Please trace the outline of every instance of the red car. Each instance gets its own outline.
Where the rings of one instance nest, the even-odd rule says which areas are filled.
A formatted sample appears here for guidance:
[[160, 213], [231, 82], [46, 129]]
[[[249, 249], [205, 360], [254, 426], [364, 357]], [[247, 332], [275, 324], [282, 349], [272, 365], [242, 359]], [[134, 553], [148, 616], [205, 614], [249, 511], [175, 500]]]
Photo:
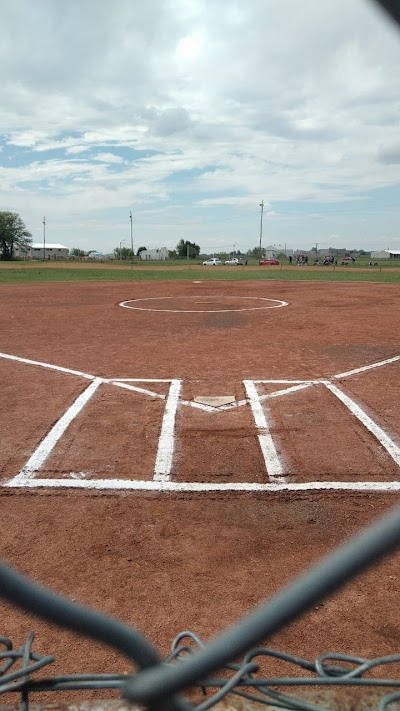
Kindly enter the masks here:
[[279, 265], [280, 263], [278, 260], [274, 259], [262, 259], [259, 261], [259, 265]]

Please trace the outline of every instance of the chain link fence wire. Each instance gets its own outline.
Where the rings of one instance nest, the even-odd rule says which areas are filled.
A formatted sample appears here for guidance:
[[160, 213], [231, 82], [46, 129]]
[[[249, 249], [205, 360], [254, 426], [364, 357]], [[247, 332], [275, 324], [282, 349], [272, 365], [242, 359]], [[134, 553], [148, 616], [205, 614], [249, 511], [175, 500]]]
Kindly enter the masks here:
[[[131, 675], [72, 675], [33, 679], [32, 674], [52, 663], [53, 657], [40, 655], [32, 651], [33, 635], [29, 635], [25, 644], [16, 651], [8, 638], [0, 637], [0, 682], [0, 693], [17, 692], [21, 694], [22, 711], [27, 711], [29, 694], [34, 691], [56, 691], [96, 689], [119, 689], [127, 701], [163, 711], [191, 711], [194, 707], [179, 694], [191, 686], [214, 692], [197, 706], [197, 711], [206, 711], [230, 692], [253, 701], [285, 708], [315, 711], [318, 707], [300, 698], [295, 698], [270, 687], [362, 686], [391, 687], [391, 693], [380, 700], [379, 711], [400, 697], [400, 680], [370, 677], [371, 670], [400, 661], [400, 654], [371, 660], [329, 652], [311, 661], [266, 648], [253, 648], [339, 588], [345, 583], [390, 552], [400, 543], [400, 506], [338, 549], [267, 602], [206, 646], [193, 632], [182, 632], [173, 643], [170, 655], [164, 660], [149, 640], [137, 631], [110, 617], [57, 595], [0, 563], [0, 594], [10, 602], [50, 622], [92, 638], [114, 648], [134, 662], [139, 670]], [[307, 676], [256, 678], [260, 667], [259, 660], [272, 659], [291, 663], [299, 670], [308, 672]], [[240, 663], [233, 661], [243, 657]]]

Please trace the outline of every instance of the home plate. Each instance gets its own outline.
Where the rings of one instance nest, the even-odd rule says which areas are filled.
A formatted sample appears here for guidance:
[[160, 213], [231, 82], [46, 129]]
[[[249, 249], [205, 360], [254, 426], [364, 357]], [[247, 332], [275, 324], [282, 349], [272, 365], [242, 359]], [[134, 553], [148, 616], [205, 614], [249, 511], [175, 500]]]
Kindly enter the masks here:
[[214, 407], [219, 407], [224, 405], [231, 404], [236, 402], [235, 396], [197, 396], [193, 398], [194, 402]]

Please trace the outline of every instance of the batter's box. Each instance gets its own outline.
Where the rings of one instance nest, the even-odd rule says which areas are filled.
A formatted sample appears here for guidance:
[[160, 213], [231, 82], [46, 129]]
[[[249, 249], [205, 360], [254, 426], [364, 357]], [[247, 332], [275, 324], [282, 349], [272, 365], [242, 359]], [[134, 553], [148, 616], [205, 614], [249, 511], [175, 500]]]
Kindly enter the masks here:
[[321, 485], [321, 481], [346, 485], [346, 482], [365, 482], [371, 479], [377, 482], [399, 482], [400, 449], [387, 433], [368, 412], [352, 399], [332, 380], [319, 379], [306, 381], [270, 380], [244, 381], [258, 430], [259, 443], [264, 456], [265, 465], [271, 482]]
[[107, 381], [95, 377], [47, 434], [16, 477], [8, 482], [8, 486], [42, 486], [65, 487], [69, 486], [101, 489], [146, 488], [146, 484], [159, 484], [170, 477], [173, 454], [175, 418], [181, 383], [178, 379], [154, 380], [127, 379]]

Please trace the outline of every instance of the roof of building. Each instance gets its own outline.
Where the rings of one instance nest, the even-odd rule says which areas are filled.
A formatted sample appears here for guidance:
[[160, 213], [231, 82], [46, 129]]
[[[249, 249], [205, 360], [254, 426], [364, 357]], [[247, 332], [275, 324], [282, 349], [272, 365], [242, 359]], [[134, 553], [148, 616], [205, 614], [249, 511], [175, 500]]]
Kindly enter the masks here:
[[390, 254], [396, 255], [400, 255], [400, 250], [399, 250], [385, 249], [387, 250], [382, 250]]
[[65, 249], [69, 250], [69, 248], [64, 245], [56, 243], [47, 243], [47, 241], [45, 245], [42, 241], [41, 243], [35, 242], [36, 243], [31, 243], [30, 247], [36, 249], [44, 249], [46, 246], [46, 249]]

